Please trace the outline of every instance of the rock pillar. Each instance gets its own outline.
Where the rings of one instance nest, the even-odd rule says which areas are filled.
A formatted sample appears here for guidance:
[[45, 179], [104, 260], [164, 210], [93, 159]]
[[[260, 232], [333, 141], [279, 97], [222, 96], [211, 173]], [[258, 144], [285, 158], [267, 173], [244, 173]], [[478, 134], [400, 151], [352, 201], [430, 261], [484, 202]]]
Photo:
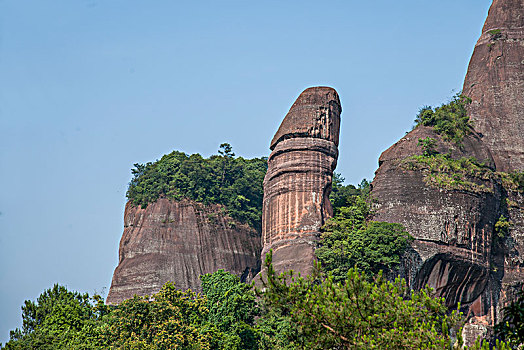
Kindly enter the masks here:
[[491, 6], [480, 37], [476, 44], [472, 57], [470, 61], [463, 88], [463, 94], [471, 98], [470, 113], [475, 130], [481, 134], [484, 142], [492, 153], [498, 171], [524, 171], [524, 0], [494, 0]]
[[268, 171], [264, 180], [264, 193], [262, 238], [263, 242], [262, 259], [271, 248], [273, 252], [273, 263], [276, 271], [281, 272], [291, 269], [302, 274], [310, 273], [314, 260], [314, 249], [322, 226], [328, 218], [332, 216], [332, 208], [328, 198], [331, 190], [333, 172], [337, 161], [341, 106], [337, 92], [331, 87], [313, 87], [305, 90], [298, 98], [284, 119], [270, 145], [271, 153], [268, 160]]

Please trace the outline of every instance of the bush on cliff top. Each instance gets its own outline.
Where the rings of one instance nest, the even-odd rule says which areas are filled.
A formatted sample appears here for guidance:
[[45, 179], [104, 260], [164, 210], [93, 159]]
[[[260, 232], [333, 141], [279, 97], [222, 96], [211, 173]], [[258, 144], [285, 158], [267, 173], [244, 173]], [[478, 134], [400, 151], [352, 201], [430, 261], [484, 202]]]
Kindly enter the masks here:
[[455, 142], [456, 144], [460, 146], [464, 137], [472, 132], [472, 127], [471, 122], [467, 113], [467, 105], [471, 104], [471, 99], [458, 93], [452, 99], [449, 103], [440, 106], [433, 109], [431, 106], [424, 106], [419, 112], [415, 120], [415, 127], [419, 126], [419, 125], [430, 126], [446, 140]]
[[229, 144], [222, 144], [218, 155], [214, 155], [208, 158], [204, 158], [199, 154], [188, 155], [182, 152], [175, 151], [154, 162], [149, 162], [145, 164], [134, 164], [135, 168], [131, 170], [133, 175], [127, 193], [127, 198], [135, 205], [140, 205], [144, 207], [163, 196], [177, 200], [186, 198], [207, 204], [214, 203], [225, 205], [230, 216], [241, 222], [246, 223], [260, 231], [261, 225], [261, 217], [263, 194], [262, 182], [267, 170], [267, 158], [245, 159], [241, 157], [236, 157]]

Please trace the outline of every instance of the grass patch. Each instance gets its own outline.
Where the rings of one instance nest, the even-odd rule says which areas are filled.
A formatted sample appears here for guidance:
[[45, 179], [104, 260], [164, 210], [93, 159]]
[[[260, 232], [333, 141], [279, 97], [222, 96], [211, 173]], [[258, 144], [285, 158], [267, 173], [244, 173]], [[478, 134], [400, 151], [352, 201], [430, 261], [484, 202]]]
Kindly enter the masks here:
[[448, 155], [439, 154], [428, 157], [415, 155], [402, 160], [400, 164], [404, 169], [411, 170], [418, 170], [423, 171], [425, 183], [430, 186], [450, 190], [459, 190], [477, 193], [493, 193], [493, 189], [483, 184], [479, 184], [480, 180], [492, 180], [494, 177], [494, 173], [490, 168], [473, 157], [456, 159], [452, 159]]

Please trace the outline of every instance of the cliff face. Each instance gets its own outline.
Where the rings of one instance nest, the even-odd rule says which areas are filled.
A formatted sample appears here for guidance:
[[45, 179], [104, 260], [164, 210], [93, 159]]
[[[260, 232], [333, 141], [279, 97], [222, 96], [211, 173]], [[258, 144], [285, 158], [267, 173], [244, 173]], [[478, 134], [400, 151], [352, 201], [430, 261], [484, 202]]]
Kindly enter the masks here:
[[[428, 284], [453, 307], [460, 302], [466, 315], [471, 316], [464, 333], [470, 340], [487, 333], [488, 327], [500, 321], [502, 307], [522, 288], [524, 279], [524, 204], [521, 192], [507, 187], [495, 176], [484, 178], [471, 174], [467, 180], [471, 184], [470, 188], [452, 188], [428, 182], [428, 168], [407, 167], [405, 159], [423, 151], [417, 145], [419, 138], [431, 137], [437, 140], [437, 151], [444, 153], [451, 149], [451, 158], [472, 157], [484, 162], [495, 172], [524, 171], [524, 0], [494, 0], [491, 7], [480, 38], [476, 45], [464, 84], [463, 94], [473, 99], [468, 111], [476, 131], [464, 139], [464, 148], [458, 148], [442, 140], [431, 128], [419, 126], [382, 154], [372, 187], [372, 195], [376, 202], [375, 220], [402, 223], [414, 237], [413, 250], [405, 256], [402, 272], [412, 287], [419, 288]], [[502, 236], [495, 229], [495, 224], [501, 215], [507, 217], [510, 223], [509, 232]]]
[[379, 161], [380, 165], [373, 182], [372, 195], [375, 201], [375, 213], [374, 220], [402, 223], [415, 239], [412, 246], [414, 250], [404, 264], [403, 274], [413, 288], [418, 288], [428, 284], [435, 289], [440, 296], [444, 296], [450, 308], [459, 302], [465, 307], [474, 302], [484, 290], [488, 280], [492, 252], [493, 228], [498, 218], [501, 196], [500, 186], [491, 179], [484, 179], [471, 176], [466, 179], [474, 185], [472, 191], [442, 188], [428, 182], [428, 169], [412, 169], [406, 165], [405, 159], [414, 155], [419, 155], [423, 152], [417, 145], [419, 138], [431, 137], [437, 140], [437, 150], [444, 154], [451, 148], [451, 158], [456, 159], [472, 156], [489, 164], [493, 162], [488, 151], [476, 134], [466, 138], [462, 150], [443, 140], [429, 127], [419, 126], [382, 154]]
[[303, 274], [310, 272], [313, 265], [315, 243], [318, 239], [321, 227], [332, 214], [332, 209], [328, 198], [331, 190], [332, 178], [338, 155], [337, 149], [339, 134], [341, 106], [338, 95], [334, 89], [326, 87], [308, 88], [300, 95], [286, 116], [271, 143], [272, 152], [268, 160], [268, 169], [264, 182], [263, 223], [262, 231], [263, 241], [262, 257], [272, 248], [274, 269], [278, 272], [292, 269]]
[[246, 225], [239, 224], [225, 214], [224, 208], [218, 205], [205, 205], [188, 200], [175, 201], [162, 198], [142, 209], [128, 202], [125, 209], [124, 222], [124, 232], [120, 242], [119, 253], [119, 264], [115, 270], [107, 301], [110, 304], [116, 304], [135, 295], [150, 295], [157, 292], [166, 281], [172, 281], [181, 289], [201, 290], [199, 275], [214, 272], [219, 269], [224, 269], [240, 276], [242, 280], [249, 280], [260, 270], [260, 254], [261, 246], [259, 233]]
[[468, 69], [462, 93], [473, 100], [470, 108], [470, 112], [476, 131], [483, 135], [483, 140], [492, 153], [498, 171], [524, 170], [524, 0], [494, 0], [491, 7], [480, 37], [475, 47]]

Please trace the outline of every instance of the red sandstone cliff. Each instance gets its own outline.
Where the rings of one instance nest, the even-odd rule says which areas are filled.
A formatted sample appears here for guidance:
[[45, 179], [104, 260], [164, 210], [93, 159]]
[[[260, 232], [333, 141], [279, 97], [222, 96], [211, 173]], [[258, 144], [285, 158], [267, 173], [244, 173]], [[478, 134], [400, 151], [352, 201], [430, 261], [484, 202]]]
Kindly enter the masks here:
[[[401, 160], [422, 152], [417, 145], [419, 138], [431, 137], [438, 140], [437, 149], [443, 153], [454, 146], [444, 141], [429, 128], [419, 126], [383, 153], [373, 183], [372, 195], [376, 203], [376, 220], [402, 223], [414, 237], [413, 251], [405, 257], [403, 274], [415, 289], [429, 283], [453, 307], [460, 301], [463, 311], [472, 318], [464, 330], [470, 340], [485, 333], [500, 320], [502, 308], [524, 284], [524, 202], [522, 193], [504, 187], [495, 179], [481, 179], [472, 177], [468, 180], [479, 185], [470, 189], [448, 189], [430, 185], [424, 179], [428, 172], [424, 169], [410, 169], [403, 166]], [[494, 0], [491, 7], [480, 38], [476, 45], [464, 83], [463, 94], [472, 99], [469, 111], [475, 132], [464, 140], [464, 148], [452, 150], [451, 158], [473, 157], [486, 162], [493, 170], [506, 172], [524, 169], [524, 0]], [[496, 237], [494, 225], [500, 215], [508, 216], [511, 226], [507, 237]]]
[[473, 100], [470, 108], [470, 112], [476, 131], [483, 135], [483, 140], [492, 153], [498, 171], [510, 171], [517, 170], [524, 171], [524, 0], [494, 0], [489, 12], [480, 37], [475, 47], [464, 82], [463, 93]]
[[107, 301], [110, 304], [116, 304], [135, 295], [150, 295], [157, 292], [166, 281], [173, 281], [180, 289], [200, 290], [200, 275], [224, 269], [240, 276], [242, 280], [249, 280], [260, 270], [260, 234], [252, 228], [236, 222], [225, 214], [224, 208], [218, 205], [205, 205], [187, 200], [175, 201], [162, 198], [142, 209], [127, 202], [124, 218], [124, 232], [120, 242], [119, 253], [119, 264], [115, 270]]
[[264, 180], [263, 222], [262, 226], [263, 246], [262, 257], [272, 249], [274, 269], [278, 272], [292, 269], [303, 274], [308, 273], [313, 265], [315, 243], [318, 239], [321, 227], [332, 214], [332, 209], [329, 201], [333, 172], [335, 168], [338, 155], [337, 149], [339, 134], [341, 106], [338, 95], [334, 89], [326, 87], [308, 88], [300, 95], [286, 116], [271, 143], [272, 152], [268, 160], [268, 170]]

